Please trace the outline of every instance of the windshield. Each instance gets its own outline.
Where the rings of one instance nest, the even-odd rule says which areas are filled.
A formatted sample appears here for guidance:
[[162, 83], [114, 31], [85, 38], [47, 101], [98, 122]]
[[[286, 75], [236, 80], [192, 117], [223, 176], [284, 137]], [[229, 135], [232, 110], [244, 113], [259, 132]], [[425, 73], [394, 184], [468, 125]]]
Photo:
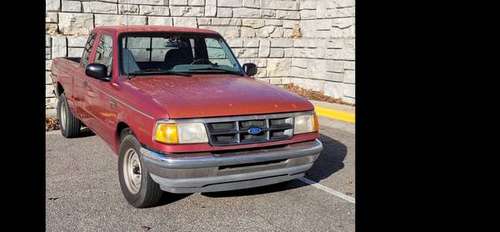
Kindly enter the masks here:
[[242, 75], [242, 71], [241, 67], [228, 46], [220, 36], [212, 35], [189, 33], [168, 33], [126, 33], [120, 37], [120, 64], [121, 72], [126, 75], [174, 74], [207, 73], [228, 73]]

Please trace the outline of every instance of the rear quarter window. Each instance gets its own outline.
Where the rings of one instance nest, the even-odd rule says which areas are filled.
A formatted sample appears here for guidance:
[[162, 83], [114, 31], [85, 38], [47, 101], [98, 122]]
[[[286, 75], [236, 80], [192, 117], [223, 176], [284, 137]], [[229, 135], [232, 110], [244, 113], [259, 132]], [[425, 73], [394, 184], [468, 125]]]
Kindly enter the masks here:
[[111, 77], [112, 65], [112, 59], [113, 55], [112, 50], [113, 52], [112, 41], [112, 37], [108, 35], [102, 35], [100, 40], [97, 46], [96, 51], [95, 63], [104, 64], [107, 68], [107, 75]]
[[81, 63], [85, 68], [89, 61], [88, 61], [90, 54], [90, 53], [92, 50], [92, 46], [94, 42], [96, 33], [91, 33], [85, 45], [81, 60]]

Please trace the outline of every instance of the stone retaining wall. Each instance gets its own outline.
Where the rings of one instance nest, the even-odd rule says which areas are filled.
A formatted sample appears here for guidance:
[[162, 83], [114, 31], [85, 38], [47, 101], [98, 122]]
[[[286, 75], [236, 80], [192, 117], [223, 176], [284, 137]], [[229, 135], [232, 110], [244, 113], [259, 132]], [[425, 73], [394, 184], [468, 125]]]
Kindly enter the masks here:
[[347, 102], [355, 103], [355, 13], [354, 0], [116, 0], [86, 1], [46, 0], [46, 102], [47, 114], [53, 115], [56, 101], [52, 92], [53, 88], [50, 84], [50, 70], [51, 60], [56, 57], [80, 57], [88, 34], [95, 26], [108, 25], [167, 25], [205, 28], [217, 31], [227, 40], [241, 63], [254, 62], [259, 67], [257, 77], [261, 80], [280, 85], [290, 83], [294, 83], [304, 88], [322, 91], [327, 95], [342, 99]]

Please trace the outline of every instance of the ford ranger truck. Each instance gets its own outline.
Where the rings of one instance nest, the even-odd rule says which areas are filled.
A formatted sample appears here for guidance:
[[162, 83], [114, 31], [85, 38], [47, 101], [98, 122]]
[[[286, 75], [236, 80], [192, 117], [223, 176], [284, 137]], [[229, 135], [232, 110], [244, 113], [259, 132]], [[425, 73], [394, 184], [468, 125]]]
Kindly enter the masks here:
[[284, 182], [303, 176], [316, 160], [322, 149], [322, 144], [319, 140], [319, 126], [313, 105], [305, 99], [281, 88], [254, 79], [257, 69], [255, 64], [247, 63], [241, 66], [225, 40], [215, 31], [190, 28], [147, 25], [149, 26], [113, 26], [97, 27], [90, 33], [81, 58], [55, 58], [51, 67], [51, 74], [56, 96], [58, 97], [57, 112], [62, 135], [67, 138], [79, 136], [81, 127], [87, 127], [106, 142], [118, 157], [118, 172], [121, 189], [127, 201], [137, 208], [155, 206], [164, 192], [177, 193], [212, 192], [249, 188]]

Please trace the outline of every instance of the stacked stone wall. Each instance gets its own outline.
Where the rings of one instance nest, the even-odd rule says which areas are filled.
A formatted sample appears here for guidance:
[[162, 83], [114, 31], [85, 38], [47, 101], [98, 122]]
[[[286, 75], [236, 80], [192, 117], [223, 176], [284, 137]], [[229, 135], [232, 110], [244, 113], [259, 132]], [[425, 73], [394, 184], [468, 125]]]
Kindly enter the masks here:
[[305, 88], [323, 92], [327, 95], [342, 99], [347, 102], [355, 103], [355, 5], [354, 0], [114, 0], [88, 1], [46, 0], [46, 102], [47, 114], [53, 115], [56, 102], [50, 78], [50, 70], [52, 59], [58, 57], [80, 57], [88, 34], [94, 27], [106, 25], [162, 25], [183, 26], [215, 30], [224, 36], [241, 63], [252, 62], [257, 64], [258, 70], [256, 77], [260, 80], [279, 85], [293, 83]]

